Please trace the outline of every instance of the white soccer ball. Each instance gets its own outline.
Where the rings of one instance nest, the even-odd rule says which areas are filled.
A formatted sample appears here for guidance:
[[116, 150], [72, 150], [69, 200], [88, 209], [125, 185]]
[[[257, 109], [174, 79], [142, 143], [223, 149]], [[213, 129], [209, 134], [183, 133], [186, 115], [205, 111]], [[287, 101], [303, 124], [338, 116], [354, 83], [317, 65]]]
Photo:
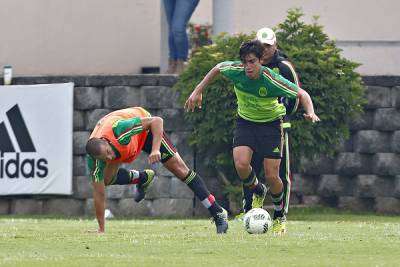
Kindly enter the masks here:
[[113, 213], [108, 209], [105, 209], [105, 214], [104, 215], [105, 219], [113, 219], [114, 217]]
[[268, 212], [265, 210], [261, 208], [254, 208], [249, 211], [245, 214], [243, 222], [245, 228], [248, 233], [253, 234], [263, 234], [268, 232], [268, 231], [272, 226], [272, 221], [270, 216]]

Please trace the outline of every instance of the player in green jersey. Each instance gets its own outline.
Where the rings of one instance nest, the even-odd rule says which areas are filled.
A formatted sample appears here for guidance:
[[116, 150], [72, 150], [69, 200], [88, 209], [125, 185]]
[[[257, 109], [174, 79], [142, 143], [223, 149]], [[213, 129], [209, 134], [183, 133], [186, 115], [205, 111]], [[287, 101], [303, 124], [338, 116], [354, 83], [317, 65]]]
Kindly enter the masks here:
[[[288, 58], [278, 47], [276, 35], [272, 29], [264, 27], [258, 30], [255, 38], [260, 41], [264, 46], [264, 50], [262, 59], [262, 65], [271, 69], [293, 83], [300, 87], [300, 80], [292, 62], [290, 62]], [[292, 181], [293, 177], [291, 171], [291, 159], [289, 147], [291, 124], [290, 122], [291, 116], [295, 114], [298, 106], [299, 98], [292, 99], [281, 97], [280, 102], [284, 104], [286, 109], [286, 114], [283, 119], [284, 142], [283, 151], [280, 167], [280, 177], [282, 181], [284, 194], [283, 201], [284, 210], [286, 217], [288, 213]], [[243, 212], [234, 217], [239, 220], [242, 220], [246, 212], [255, 207], [252, 204], [253, 193], [243, 186]], [[262, 175], [264, 157], [253, 154], [251, 165], [255, 171], [256, 175]]]
[[286, 219], [283, 208], [283, 186], [279, 174], [279, 168], [282, 155], [283, 136], [282, 119], [286, 112], [284, 105], [278, 101], [278, 97], [297, 98], [305, 110], [304, 118], [312, 123], [318, 122], [320, 120], [314, 112], [312, 100], [307, 92], [274, 72], [270, 69], [261, 65], [261, 60], [264, 49], [263, 44], [256, 40], [242, 43], [239, 54], [241, 61], [228, 61], [222, 62], [213, 67], [196, 87], [185, 103], [185, 108], [193, 112], [197, 106], [201, 109], [202, 93], [206, 86], [217, 77], [220, 73], [232, 81], [234, 85], [234, 90], [237, 98], [238, 110], [237, 124], [234, 132], [233, 147], [233, 157], [236, 170], [243, 184], [253, 192], [253, 205], [262, 206], [267, 191], [265, 185], [259, 183], [256, 175], [250, 164], [253, 153], [263, 156], [266, 181], [270, 187], [272, 201], [274, 205], [273, 226], [273, 234], [284, 234], [286, 230]]

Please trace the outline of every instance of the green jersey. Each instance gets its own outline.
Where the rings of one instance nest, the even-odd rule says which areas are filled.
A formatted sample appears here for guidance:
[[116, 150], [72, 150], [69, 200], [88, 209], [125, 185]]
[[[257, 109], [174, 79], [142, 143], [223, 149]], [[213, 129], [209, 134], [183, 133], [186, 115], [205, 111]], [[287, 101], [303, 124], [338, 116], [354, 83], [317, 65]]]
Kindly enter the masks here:
[[299, 87], [277, 74], [267, 67], [262, 67], [260, 71], [261, 72], [259, 78], [255, 79], [251, 79], [246, 76], [245, 70], [243, 64], [239, 61], [226, 61], [221, 63], [219, 69], [222, 74], [234, 83], [234, 90], [237, 98], [238, 110], [239, 116], [246, 120], [257, 122], [270, 122], [278, 119], [286, 114], [286, 110], [283, 104], [278, 102], [278, 97], [297, 98]]

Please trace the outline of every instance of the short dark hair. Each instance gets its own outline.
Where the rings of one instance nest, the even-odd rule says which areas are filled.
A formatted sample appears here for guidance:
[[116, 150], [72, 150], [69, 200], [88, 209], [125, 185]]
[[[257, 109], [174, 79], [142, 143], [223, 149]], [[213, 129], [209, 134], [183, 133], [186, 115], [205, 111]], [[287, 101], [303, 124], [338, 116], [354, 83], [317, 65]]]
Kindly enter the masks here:
[[86, 152], [93, 157], [97, 157], [100, 156], [101, 152], [101, 147], [104, 143], [104, 141], [102, 139], [93, 137], [88, 140], [86, 144]]
[[256, 40], [248, 40], [250, 41], [246, 41], [241, 44], [239, 53], [241, 62], [242, 61], [244, 61], [245, 57], [250, 54], [252, 53], [259, 59], [261, 59], [263, 54], [264, 48], [263, 44], [260, 41]]

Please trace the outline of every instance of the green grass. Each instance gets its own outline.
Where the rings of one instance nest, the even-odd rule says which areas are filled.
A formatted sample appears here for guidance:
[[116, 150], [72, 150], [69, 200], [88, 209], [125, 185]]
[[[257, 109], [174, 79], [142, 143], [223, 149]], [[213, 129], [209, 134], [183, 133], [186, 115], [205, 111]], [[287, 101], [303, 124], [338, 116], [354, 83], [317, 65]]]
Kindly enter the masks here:
[[125, 266], [188, 266], [192, 267], [201, 266], [400, 266], [399, 250], [400, 246], [400, 216], [378, 216], [371, 214], [355, 214], [328, 209], [291, 209], [288, 225], [288, 235], [281, 237], [275, 237], [269, 233], [262, 235], [250, 235], [245, 232], [241, 223], [231, 221], [228, 235], [215, 235], [215, 226], [205, 219], [194, 220], [186, 219], [145, 219], [135, 220], [131, 219], [111, 220], [107, 222], [107, 234], [101, 235], [86, 232], [97, 228], [94, 219], [65, 219], [34, 217], [29, 218], [5, 216], [0, 217], [0, 266]]

